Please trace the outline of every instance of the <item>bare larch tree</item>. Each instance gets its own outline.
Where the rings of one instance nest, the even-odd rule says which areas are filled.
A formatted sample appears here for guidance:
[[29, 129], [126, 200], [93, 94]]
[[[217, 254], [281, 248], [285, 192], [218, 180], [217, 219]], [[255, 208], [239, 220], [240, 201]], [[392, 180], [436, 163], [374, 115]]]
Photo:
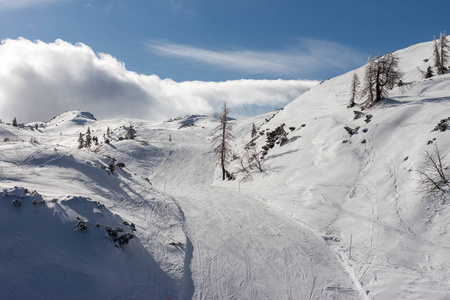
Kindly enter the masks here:
[[353, 75], [353, 77], [351, 87], [351, 93], [350, 104], [349, 102], [348, 108], [351, 108], [355, 106], [355, 99], [357, 95], [359, 90], [360, 82], [358, 75], [357, 76], [356, 71]]
[[214, 152], [218, 159], [219, 159], [222, 170], [222, 179], [225, 180], [226, 178], [226, 171], [225, 166], [229, 163], [232, 156], [232, 150], [230, 145], [230, 141], [233, 140], [232, 125], [228, 122], [228, 118], [231, 111], [227, 106], [225, 101], [223, 106], [219, 124], [214, 131], [214, 135], [212, 141]]
[[388, 53], [383, 56], [378, 55], [374, 58], [369, 58], [365, 71], [363, 86], [361, 94], [362, 97], [367, 97], [363, 108], [373, 107], [372, 106], [385, 99], [388, 95], [388, 91], [401, 82], [402, 73], [398, 68], [399, 61], [398, 57], [392, 53]]
[[447, 63], [448, 65], [450, 46], [447, 41], [445, 30], [444, 33], [441, 33], [439, 39], [434, 41], [434, 49], [433, 53], [434, 57], [434, 65], [436, 69], [436, 74], [441, 75], [447, 72], [448, 70], [446, 66]]

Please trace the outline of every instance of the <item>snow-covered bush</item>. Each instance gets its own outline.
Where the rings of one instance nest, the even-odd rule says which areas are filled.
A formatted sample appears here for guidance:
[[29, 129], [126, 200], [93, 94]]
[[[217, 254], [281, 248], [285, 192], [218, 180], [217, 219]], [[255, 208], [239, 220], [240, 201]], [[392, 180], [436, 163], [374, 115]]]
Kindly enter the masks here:
[[86, 224], [86, 222], [81, 219], [82, 218], [77, 217], [77, 222], [76, 227], [77, 225], [77, 230], [83, 231], [87, 231], [88, 229], [88, 224]]
[[121, 248], [125, 245], [129, 243], [129, 240], [133, 239], [135, 237], [133, 234], [129, 233], [125, 233], [121, 235], [118, 233], [123, 232], [123, 228], [119, 227], [112, 228], [108, 226], [105, 226], [105, 230], [106, 230], [108, 235], [107, 238], [113, 242], [115, 247]]

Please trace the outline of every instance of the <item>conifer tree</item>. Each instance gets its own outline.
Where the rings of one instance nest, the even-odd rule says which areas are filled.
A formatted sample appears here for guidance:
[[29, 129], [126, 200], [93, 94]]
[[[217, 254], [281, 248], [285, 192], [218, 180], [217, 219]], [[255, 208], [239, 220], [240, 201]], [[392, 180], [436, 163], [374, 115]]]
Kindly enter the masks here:
[[223, 105], [222, 111], [220, 119], [220, 124], [216, 127], [212, 141], [212, 143], [215, 155], [218, 157], [221, 166], [222, 172], [222, 179], [225, 180], [227, 172], [225, 168], [228, 163], [229, 163], [232, 156], [232, 152], [230, 142], [233, 138], [232, 129], [232, 125], [228, 121], [228, 117], [231, 111], [227, 106], [225, 101]]
[[426, 78], [430, 78], [434, 76], [434, 73], [431, 67], [432, 66], [428, 66], [426, 72], [424, 73], [424, 77]]
[[129, 139], [133, 140], [135, 138], [136, 134], [136, 132], [132, 125], [131, 124], [125, 136], [125, 139]]
[[81, 149], [84, 147], [85, 143], [85, 141], [84, 141], [82, 133], [80, 131], [78, 142], [79, 143], [78, 148]]
[[254, 123], [252, 125], [251, 137], [254, 138], [256, 137], [258, 133], [256, 127]]
[[89, 126], [86, 132], [85, 145], [86, 148], [90, 149], [91, 145], [91, 133], [90, 128]]
[[353, 75], [353, 77], [351, 87], [351, 95], [350, 102], [348, 106], [348, 108], [351, 108], [355, 106], [355, 99], [357, 94], [359, 90], [360, 83], [358, 75], [357, 76], [356, 71]]
[[18, 123], [17, 122], [16, 117], [14, 117], [12, 122], [12, 126], [17, 127], [18, 127]]

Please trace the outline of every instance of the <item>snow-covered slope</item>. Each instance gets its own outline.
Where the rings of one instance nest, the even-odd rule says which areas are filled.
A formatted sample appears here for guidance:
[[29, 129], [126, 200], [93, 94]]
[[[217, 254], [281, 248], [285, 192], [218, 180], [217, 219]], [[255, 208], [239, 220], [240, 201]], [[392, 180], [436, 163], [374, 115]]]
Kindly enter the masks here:
[[[158, 123], [130, 119], [100, 120], [85, 112], [67, 112], [33, 130], [0, 124], [0, 141], [7, 137], [10, 141], [0, 142], [0, 186], [9, 193], [1, 198], [0, 228], [9, 242], [0, 244], [0, 292], [10, 299], [34, 298], [136, 299], [450, 299], [450, 248], [448, 195], [428, 196], [418, 192], [417, 170], [426, 151], [431, 151], [436, 143], [444, 153], [450, 146], [449, 132], [432, 131], [439, 121], [450, 116], [450, 75], [443, 75], [424, 80], [418, 68], [424, 71], [431, 62], [432, 43], [423, 43], [398, 51], [404, 82], [414, 82], [414, 86], [406, 91], [395, 88], [387, 100], [355, 119], [353, 109], [348, 109], [352, 72], [326, 81], [310, 90], [278, 112], [234, 122], [234, 152], [242, 158], [254, 123], [262, 134], [254, 142], [257, 150], [266, 145], [266, 134], [284, 123], [288, 139], [282, 146], [275, 144], [262, 159], [264, 172], [253, 170], [249, 176], [239, 172], [239, 158], [235, 159], [227, 169], [237, 177], [235, 181], [222, 181], [211, 147], [211, 136], [218, 120], [207, 116], [189, 116]], [[120, 226], [137, 236], [122, 248], [115, 247], [105, 231], [104, 225], [112, 227]], [[102, 142], [109, 126], [109, 143], [95, 148], [97, 153], [78, 148], [78, 137], [88, 129]], [[15, 185], [38, 191], [46, 205], [32, 205], [33, 196]], [[112, 175], [107, 168], [112, 157], [125, 165]], [[88, 221], [89, 231], [76, 230], [77, 217]], [[136, 140], [122, 140], [131, 124], [136, 130]], [[12, 194], [24, 195], [21, 207], [13, 206]], [[361, 129], [351, 137], [344, 126]], [[122, 221], [135, 224], [137, 231], [133, 232]], [[355, 71], [362, 79], [364, 68]]]
[[[355, 120], [353, 111], [360, 108], [348, 109], [352, 72], [324, 82], [310, 90], [288, 105], [268, 122], [255, 119], [255, 123], [262, 130], [271, 131], [282, 123], [297, 129], [288, 134], [289, 141], [281, 147], [277, 146], [270, 150], [265, 159], [265, 173], [255, 174], [245, 184], [241, 184], [241, 191], [253, 195], [284, 213], [288, 217], [304, 223], [326, 240], [327, 247], [333, 250], [350, 269], [350, 273], [362, 286], [369, 296], [378, 299], [446, 299], [450, 297], [450, 284], [448, 280], [450, 263], [449, 211], [447, 206], [448, 196], [430, 197], [419, 192], [417, 171], [427, 151], [432, 152], [435, 144], [446, 154], [450, 146], [450, 132], [432, 131], [441, 120], [450, 117], [450, 75], [443, 75], [424, 80], [417, 68], [424, 70], [431, 63], [432, 43], [424, 43], [398, 51], [401, 69], [405, 74], [403, 82], [414, 82], [414, 87], [405, 91], [395, 88], [388, 99], [378, 106], [364, 112], [363, 116]], [[242, 145], [250, 140], [251, 124], [247, 123], [238, 128], [243, 138], [239, 141]], [[350, 137], [344, 126], [352, 128], [360, 127], [358, 133]], [[265, 136], [256, 141], [258, 147], [265, 145]], [[352, 255], [349, 260], [349, 248], [351, 235], [353, 239]], [[355, 71], [362, 79], [364, 68]], [[374, 116], [366, 123], [366, 115]]]

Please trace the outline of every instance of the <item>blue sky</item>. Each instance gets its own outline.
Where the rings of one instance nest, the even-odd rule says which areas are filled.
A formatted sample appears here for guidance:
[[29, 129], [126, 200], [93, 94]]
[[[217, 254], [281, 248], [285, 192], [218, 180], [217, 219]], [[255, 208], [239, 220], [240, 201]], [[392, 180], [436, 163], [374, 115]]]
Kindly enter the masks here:
[[449, 1], [415, 1], [344, 1], [227, 0], [48, 0], [0, 0], [0, 39], [22, 37], [50, 42], [60, 39], [72, 43], [83, 42], [95, 51], [108, 53], [125, 63], [128, 70], [143, 74], [155, 74], [163, 78], [171, 78], [177, 81], [220, 81], [244, 78], [259, 79], [326, 79], [363, 65], [369, 55], [393, 51], [420, 42], [430, 40], [447, 28], [446, 13], [450, 7]]
[[100, 118], [127, 117], [157, 120], [197, 113], [211, 114], [220, 110], [224, 101], [228, 103], [235, 117], [248, 117], [282, 107], [322, 80], [334, 77], [364, 65], [369, 55], [397, 50], [414, 44], [431, 40], [446, 28], [450, 5], [447, 1], [337, 0], [294, 1], [280, 0], [124, 0], [0, 0], [0, 118], [10, 121], [14, 117], [26, 122], [48, 119], [64, 111], [76, 109], [87, 110]]

